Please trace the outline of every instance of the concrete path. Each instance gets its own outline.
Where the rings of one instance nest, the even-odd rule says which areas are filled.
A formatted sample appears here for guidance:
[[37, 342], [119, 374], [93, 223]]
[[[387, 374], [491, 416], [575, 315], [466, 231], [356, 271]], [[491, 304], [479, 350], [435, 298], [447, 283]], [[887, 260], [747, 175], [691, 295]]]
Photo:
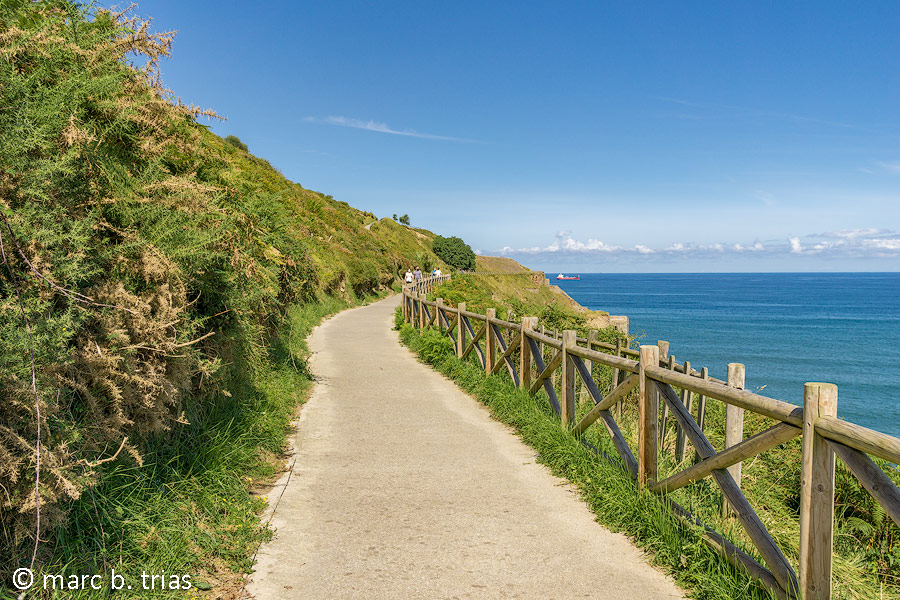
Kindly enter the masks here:
[[247, 588], [258, 600], [515, 598], [674, 599], [683, 596], [671, 581], [650, 566], [626, 537], [603, 529], [567, 484], [534, 461], [534, 453], [506, 427], [491, 419], [486, 409], [442, 376], [417, 361], [391, 330], [393, 309], [400, 302], [396, 296], [366, 307], [346, 311], [325, 322], [311, 334], [312, 368], [318, 381], [310, 401], [302, 410], [294, 445], [296, 459], [286, 488], [283, 480], [269, 496], [273, 503], [283, 491], [272, 520], [278, 534], [261, 549], [253, 579]]

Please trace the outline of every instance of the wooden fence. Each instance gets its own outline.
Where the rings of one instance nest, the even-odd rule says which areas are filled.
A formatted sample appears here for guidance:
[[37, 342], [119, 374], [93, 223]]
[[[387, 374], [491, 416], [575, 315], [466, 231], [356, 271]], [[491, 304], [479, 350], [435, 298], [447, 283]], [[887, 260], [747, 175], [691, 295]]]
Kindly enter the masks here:
[[[900, 490], [869, 455], [900, 464], [900, 439], [837, 419], [837, 387], [829, 383], [805, 383], [802, 407], [744, 390], [744, 364], [729, 363], [727, 381], [710, 378], [706, 367], [697, 372], [687, 361], [679, 363], [669, 354], [667, 341], [633, 350], [621, 338], [615, 344], [597, 341], [596, 330], [584, 338], [571, 329], [549, 335], [538, 331], [538, 318], [524, 316], [519, 324], [498, 319], [491, 307], [484, 315], [468, 311], [464, 302], [454, 308], [424, 295], [450, 276], [423, 281], [403, 289], [402, 309], [405, 320], [418, 328], [435, 327], [451, 338], [459, 358], [465, 359], [474, 352], [487, 374], [506, 372], [515, 384], [535, 395], [542, 388], [562, 424], [579, 436], [597, 422], [603, 425], [625, 469], [640, 487], [664, 495], [710, 475], [721, 490], [728, 510], [736, 517], [763, 559], [765, 567], [676, 503], [670, 504], [681, 518], [705, 527], [705, 541], [721, 552], [730, 562], [740, 566], [782, 598], [827, 599], [832, 595], [831, 577], [834, 521], [834, 476], [836, 454], [899, 527], [900, 523]], [[800, 508], [799, 574], [795, 571], [741, 490], [741, 462], [797, 437], [802, 436]], [[683, 469], [659, 481], [657, 469], [661, 437], [670, 413], [676, 424], [676, 459], [683, 461], [688, 441], [694, 450], [694, 460], [680, 463]], [[638, 389], [638, 436], [634, 452], [620, 430], [614, 411], [633, 389]], [[725, 402], [725, 449], [717, 453], [703, 431], [708, 398]], [[746, 410], [774, 419], [775, 426], [743, 440], [743, 415]], [[603, 397], [593, 376], [593, 364], [605, 365], [613, 369], [611, 391]], [[595, 406], [582, 418], [575, 422], [576, 380], [587, 391]], [[545, 361], [545, 348], [550, 348], [550, 360]]]
[[413, 294], [426, 295], [430, 293], [438, 286], [445, 282], [450, 280], [451, 275], [447, 274], [446, 275], [436, 276], [429, 276], [410, 284], [403, 284], [404, 295]]

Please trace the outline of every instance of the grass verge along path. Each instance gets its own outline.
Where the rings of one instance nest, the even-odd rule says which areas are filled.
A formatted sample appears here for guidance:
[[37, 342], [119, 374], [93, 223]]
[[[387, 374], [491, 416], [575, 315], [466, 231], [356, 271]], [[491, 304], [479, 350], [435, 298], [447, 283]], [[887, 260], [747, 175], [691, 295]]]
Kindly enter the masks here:
[[[80, 599], [109, 597], [112, 570], [134, 589], [115, 591], [116, 598], [186, 597], [184, 590], [143, 589], [142, 573], [190, 577], [191, 586], [187, 597], [217, 599], [238, 598], [259, 544], [271, 537], [271, 529], [258, 518], [268, 499], [249, 493], [257, 484], [271, 480], [283, 467], [283, 450], [297, 409], [306, 399], [313, 380], [307, 367], [306, 335], [324, 318], [352, 305], [346, 300], [325, 295], [312, 303], [291, 306], [267, 344], [263, 368], [237, 370], [245, 375], [233, 377], [224, 396], [203, 403], [203, 412], [184, 415], [189, 423], [176, 439], [166, 438], [146, 453], [143, 464], [113, 465], [72, 506], [66, 524], [54, 538], [50, 558], [35, 575], [40, 583], [44, 574], [61, 575], [66, 582], [73, 575], [102, 574], [102, 589], [69, 589], [51, 596]], [[37, 584], [25, 598], [44, 598]], [[6, 596], [0, 588], [0, 600], [19, 596], [10, 590]]]
[[[396, 320], [401, 339], [419, 358], [449, 378], [488, 407], [495, 418], [515, 428], [522, 440], [536, 450], [539, 462], [549, 467], [553, 473], [574, 483], [600, 523], [616, 531], [624, 532], [651, 555], [651, 560], [671, 575], [690, 597], [703, 600], [732, 600], [736, 598], [758, 600], [775, 598], [770, 592], [760, 587], [742, 571], [733, 567], [702, 542], [699, 530], [685, 525], [674, 516], [663, 498], [637, 489], [624, 470], [599, 458], [582, 445], [574, 436], [563, 430], [548, 404], [517, 389], [505, 375], [486, 377], [482, 368], [474, 362], [456, 359], [450, 339], [431, 328], [422, 332], [403, 322], [398, 312]], [[609, 445], [602, 448], [611, 456], [616, 451]]]

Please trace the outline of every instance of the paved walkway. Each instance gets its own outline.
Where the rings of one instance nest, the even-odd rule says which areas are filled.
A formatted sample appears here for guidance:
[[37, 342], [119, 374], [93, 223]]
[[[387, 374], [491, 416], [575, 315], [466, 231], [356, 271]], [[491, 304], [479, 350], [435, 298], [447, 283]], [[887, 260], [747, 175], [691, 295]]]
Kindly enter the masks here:
[[296, 460], [286, 489], [283, 481], [269, 495], [273, 503], [283, 491], [273, 517], [277, 537], [261, 549], [254, 577], [248, 588], [258, 600], [516, 598], [673, 599], [683, 597], [673, 583], [649, 565], [626, 537], [603, 529], [571, 489], [534, 460], [534, 452], [503, 425], [491, 419], [486, 409], [442, 376], [422, 364], [400, 344], [391, 326], [396, 296], [362, 308], [346, 311], [325, 322], [311, 334], [312, 368], [319, 381], [301, 415], [294, 444]]

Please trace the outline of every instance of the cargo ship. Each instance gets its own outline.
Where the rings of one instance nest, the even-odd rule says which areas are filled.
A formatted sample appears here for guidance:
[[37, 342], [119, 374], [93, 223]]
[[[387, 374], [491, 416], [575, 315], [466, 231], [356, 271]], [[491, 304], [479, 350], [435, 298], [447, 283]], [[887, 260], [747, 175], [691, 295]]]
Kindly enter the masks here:
[[573, 276], [567, 276], [561, 273], [557, 275], [556, 279], [559, 280], [572, 280], [576, 281], [580, 280], [580, 276], [577, 275]]

